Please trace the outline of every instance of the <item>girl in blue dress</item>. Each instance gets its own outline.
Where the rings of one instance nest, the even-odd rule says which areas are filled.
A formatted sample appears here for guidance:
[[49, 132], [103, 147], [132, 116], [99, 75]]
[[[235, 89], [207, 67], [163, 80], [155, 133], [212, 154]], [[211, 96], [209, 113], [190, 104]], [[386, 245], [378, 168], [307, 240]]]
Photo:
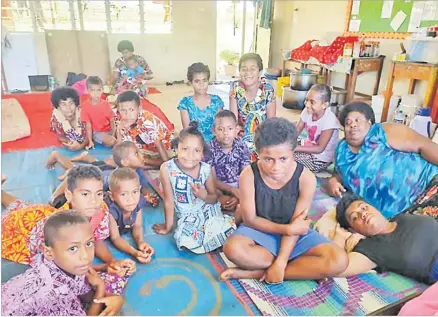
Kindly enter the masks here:
[[221, 98], [216, 95], [207, 93], [210, 76], [210, 71], [208, 66], [201, 63], [194, 63], [188, 68], [187, 75], [187, 79], [193, 88], [194, 94], [191, 96], [184, 97], [180, 102], [177, 108], [180, 112], [183, 128], [188, 128], [191, 121], [197, 121], [199, 125], [199, 129], [204, 137], [205, 140], [208, 144], [213, 138], [213, 124], [216, 113], [223, 110], [224, 104]]

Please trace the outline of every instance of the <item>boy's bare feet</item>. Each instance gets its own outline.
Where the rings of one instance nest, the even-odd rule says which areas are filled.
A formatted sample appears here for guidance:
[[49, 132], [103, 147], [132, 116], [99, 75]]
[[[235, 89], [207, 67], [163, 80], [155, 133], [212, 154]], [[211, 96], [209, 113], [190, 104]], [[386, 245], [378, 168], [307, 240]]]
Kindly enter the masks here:
[[52, 151], [47, 160], [45, 165], [47, 169], [53, 169], [58, 160], [59, 153], [55, 150], [53, 151]]
[[62, 181], [68, 176], [69, 170], [66, 170], [63, 174], [58, 177], [58, 180]]
[[7, 175], [5, 174], [1, 174], [1, 184], [3, 184], [7, 179]]
[[246, 270], [238, 268], [229, 268], [220, 274], [219, 279], [223, 281], [224, 281], [232, 279], [260, 279], [264, 276], [265, 270]]
[[76, 156], [70, 159], [73, 162], [81, 161], [85, 161], [86, 156], [87, 158], [88, 152], [89, 151], [85, 151]]

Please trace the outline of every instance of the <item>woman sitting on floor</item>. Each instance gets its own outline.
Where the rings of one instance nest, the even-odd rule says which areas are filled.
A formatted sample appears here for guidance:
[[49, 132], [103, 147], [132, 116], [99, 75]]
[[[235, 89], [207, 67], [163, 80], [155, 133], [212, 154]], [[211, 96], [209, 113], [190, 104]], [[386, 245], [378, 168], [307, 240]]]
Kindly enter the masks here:
[[415, 199], [424, 191], [435, 175], [438, 175], [438, 145], [403, 124], [391, 123], [375, 124], [375, 117], [372, 109], [368, 104], [361, 102], [352, 102], [345, 106], [339, 117], [341, 123], [345, 128], [345, 139], [338, 144], [335, 156], [335, 163], [337, 174], [328, 181], [328, 190], [330, 195], [339, 197], [347, 190], [359, 196], [379, 210], [388, 219], [404, 211], [413, 204]]
[[[117, 93], [122, 92], [126, 90], [133, 90], [138, 93], [142, 97], [146, 97], [148, 92], [147, 83], [142, 79], [149, 80], [153, 78], [153, 73], [150, 68], [145, 59], [139, 55], [133, 54], [134, 50], [134, 47], [131, 41], [124, 40], [119, 42], [117, 47], [118, 51], [123, 55], [117, 59], [114, 66], [114, 73], [113, 84], [115, 84]], [[128, 61], [133, 55], [136, 59], [137, 63], [144, 71], [142, 77], [139, 81], [134, 77], [128, 77]]]
[[58, 140], [69, 149], [73, 151], [84, 149], [88, 144], [86, 129], [85, 123], [80, 121], [80, 102], [78, 94], [75, 89], [68, 87], [62, 87], [54, 90], [51, 96], [51, 101], [54, 108], [50, 121], [50, 129], [57, 134]]

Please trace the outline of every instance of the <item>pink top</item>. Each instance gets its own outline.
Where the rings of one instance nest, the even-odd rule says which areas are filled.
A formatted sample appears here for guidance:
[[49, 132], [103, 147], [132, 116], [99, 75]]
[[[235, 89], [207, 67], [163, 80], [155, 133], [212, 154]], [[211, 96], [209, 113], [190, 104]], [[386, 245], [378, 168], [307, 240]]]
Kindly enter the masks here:
[[404, 305], [400, 311], [398, 315], [401, 316], [429, 316], [438, 315], [438, 282], [437, 282], [424, 291], [423, 294], [418, 297], [413, 299]]
[[1, 315], [35, 316], [51, 316], [55, 315], [62, 316], [80, 316], [86, 315], [78, 296], [84, 295], [88, 293], [92, 290], [91, 286], [86, 282], [85, 275], [81, 276], [70, 276], [52, 262], [44, 259], [36, 263], [24, 273], [16, 276], [2, 285], [1, 308]]

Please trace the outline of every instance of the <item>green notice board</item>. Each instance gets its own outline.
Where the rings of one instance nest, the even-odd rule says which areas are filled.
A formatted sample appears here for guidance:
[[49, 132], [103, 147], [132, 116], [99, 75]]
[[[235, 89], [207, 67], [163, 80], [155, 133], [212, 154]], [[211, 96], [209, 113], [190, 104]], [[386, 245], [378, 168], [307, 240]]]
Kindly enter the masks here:
[[[390, 18], [381, 18], [381, 15], [384, 2], [383, 0], [362, 0], [360, 3], [359, 13], [357, 15], [351, 14], [354, 12], [349, 11], [350, 20], [360, 20], [359, 32], [398, 32], [396, 33], [408, 32], [408, 26], [410, 21], [413, 5], [416, 0], [394, 0]], [[399, 11], [403, 11], [407, 16], [406, 18], [397, 31], [394, 31], [390, 24], [391, 22]], [[425, 27], [433, 25], [438, 25], [438, 0], [434, 1], [436, 10], [433, 20], [422, 20], [419, 27]]]

